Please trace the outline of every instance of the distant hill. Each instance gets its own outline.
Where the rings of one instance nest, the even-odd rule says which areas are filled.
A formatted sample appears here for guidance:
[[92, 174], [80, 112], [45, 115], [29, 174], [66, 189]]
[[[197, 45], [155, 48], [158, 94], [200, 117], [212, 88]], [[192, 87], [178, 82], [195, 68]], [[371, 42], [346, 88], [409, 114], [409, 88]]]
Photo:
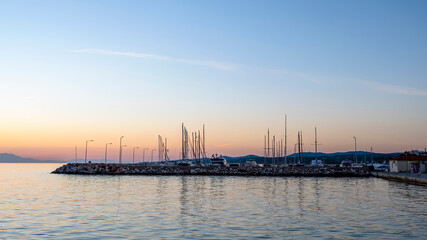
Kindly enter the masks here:
[[16, 155], [8, 153], [0, 153], [0, 163], [63, 163], [62, 161], [48, 160], [39, 160], [30, 158], [26, 158], [20, 157]]
[[[64, 161], [46, 160], [40, 160], [29, 158], [24, 158], [8, 153], [0, 153], [0, 163], [56, 163], [75, 162], [75, 160]], [[317, 153], [318, 158], [322, 160], [328, 164], [339, 164], [343, 160], [348, 159], [353, 160], [354, 152], [338, 152], [334, 153]], [[263, 156], [251, 155], [237, 157], [223, 156], [229, 163], [244, 163], [247, 161], [255, 161], [258, 163], [271, 163], [273, 159], [271, 158], [265, 159]], [[402, 153], [373, 153], [372, 158], [374, 162], [382, 162], [386, 161], [391, 158], [396, 157]], [[371, 158], [371, 152], [358, 151], [357, 154], [358, 161], [365, 160], [370, 162]], [[312, 152], [303, 152], [303, 162], [309, 163], [315, 158], [316, 154]], [[287, 156], [288, 162], [293, 162], [297, 158], [298, 154], [291, 154]], [[104, 162], [104, 159], [88, 159], [88, 161], [94, 162]], [[202, 162], [209, 162], [210, 157], [207, 159], [203, 159]], [[77, 161], [80, 163], [84, 162], [84, 160], [80, 159]], [[108, 160], [108, 162], [116, 162], [112, 160]]]
[[[353, 160], [354, 156], [354, 152], [347, 152], [325, 153], [320, 153], [320, 151], [317, 155], [318, 159], [322, 160], [328, 164], [339, 164], [343, 160], [348, 159]], [[230, 163], [243, 163], [247, 161], [252, 161], [254, 160], [258, 163], [272, 163], [272, 158], [265, 159], [263, 156], [251, 155], [236, 157], [223, 156]], [[372, 153], [372, 158], [373, 162], [383, 162], [395, 157], [402, 153]], [[362, 161], [371, 162], [371, 152], [359, 151], [356, 153], [358, 161]], [[312, 152], [303, 152], [303, 163], [309, 163], [316, 158], [316, 154]], [[291, 154], [287, 156], [288, 162], [293, 162], [298, 156], [298, 154]], [[279, 161], [283, 161], [283, 159], [279, 160]], [[276, 158], [275, 162], [278, 161]]]

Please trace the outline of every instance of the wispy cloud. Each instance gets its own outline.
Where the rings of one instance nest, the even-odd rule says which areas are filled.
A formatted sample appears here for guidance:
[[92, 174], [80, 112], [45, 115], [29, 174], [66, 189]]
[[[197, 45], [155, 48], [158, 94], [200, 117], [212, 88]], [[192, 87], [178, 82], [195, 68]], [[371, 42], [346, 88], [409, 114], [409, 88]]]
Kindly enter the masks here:
[[320, 84], [332, 80], [331, 78], [327, 78], [317, 75], [309, 74], [300, 72], [284, 70], [282, 69], [260, 69], [263, 71], [267, 73], [287, 79], [290, 79], [298, 81], [302, 81], [311, 82], [316, 84]]
[[232, 145], [231, 143], [226, 143], [222, 144], [217, 144], [216, 147], [223, 148], [224, 147], [228, 147]]
[[371, 88], [375, 89], [379, 91], [394, 94], [406, 95], [423, 96], [427, 96], [427, 91], [425, 90], [421, 90], [414, 88], [396, 85], [391, 85], [368, 81], [364, 81], [364, 85]]
[[143, 53], [129, 52], [114, 51], [98, 49], [83, 49], [79, 50], [74, 50], [70, 52], [81, 53], [98, 54], [109, 55], [124, 56], [138, 58], [144, 58], [157, 60], [162, 61], [175, 62], [188, 64], [197, 65], [213, 68], [223, 70], [231, 70], [237, 66], [233, 64], [212, 61], [194, 60], [185, 59], [179, 58], [175, 58], [171, 57], [152, 54]]
[[130, 52], [114, 51], [102, 49], [81, 49], [77, 50], [68, 51], [70, 52], [76, 53], [97, 54], [102, 55], [123, 56], [137, 58], [153, 59], [154, 60], [172, 62], [188, 64], [201, 66], [227, 71], [255, 72], [266, 74], [277, 77], [283, 80], [301, 81], [314, 83], [319, 84], [332, 81], [332, 79], [317, 75], [310, 74], [299, 72], [291, 71], [284, 69], [275, 69], [265, 68], [253, 66], [244, 66], [246, 65], [228, 63], [212, 61], [196, 60], [192, 60], [165, 56], [153, 54]]

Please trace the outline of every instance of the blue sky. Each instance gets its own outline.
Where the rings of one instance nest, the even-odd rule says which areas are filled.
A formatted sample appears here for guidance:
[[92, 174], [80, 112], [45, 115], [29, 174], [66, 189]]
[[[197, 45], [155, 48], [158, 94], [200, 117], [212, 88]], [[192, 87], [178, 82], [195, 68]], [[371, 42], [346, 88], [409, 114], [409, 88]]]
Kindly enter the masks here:
[[326, 152], [351, 150], [353, 136], [358, 135], [362, 149], [372, 147], [381, 151], [403, 151], [409, 148], [424, 148], [427, 144], [426, 112], [427, 94], [427, 18], [425, 1], [1, 1], [0, 6], [0, 89], [1, 110], [5, 115], [0, 121], [4, 136], [0, 141], [0, 151], [18, 152], [28, 156], [41, 151], [37, 156], [48, 158], [68, 158], [67, 149], [96, 136], [100, 156], [103, 142], [114, 141], [121, 135], [127, 133], [129, 144], [155, 147], [156, 134], [169, 135], [172, 148], [179, 149], [180, 123], [184, 122], [196, 130], [206, 122], [210, 142], [210, 151], [231, 155], [262, 154], [263, 136], [268, 127], [279, 136], [283, 136], [283, 115], [288, 113], [291, 142], [295, 140], [297, 130], [304, 130], [309, 146], [314, 134], [314, 126], [318, 126], [323, 141], [322, 150]]

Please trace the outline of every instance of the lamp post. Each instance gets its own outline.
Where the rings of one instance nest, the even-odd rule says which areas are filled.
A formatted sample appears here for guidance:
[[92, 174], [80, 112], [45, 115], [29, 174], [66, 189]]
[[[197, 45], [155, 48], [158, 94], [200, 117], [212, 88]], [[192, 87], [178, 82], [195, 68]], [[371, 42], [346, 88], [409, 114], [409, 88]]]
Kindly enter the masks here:
[[85, 163], [87, 163], [87, 152], [88, 142], [92, 142], [95, 140], [86, 140], [86, 144], [85, 155]]
[[107, 162], [107, 147], [108, 145], [112, 145], [112, 143], [106, 143], [105, 150], [105, 165]]
[[122, 161], [122, 139], [125, 137], [123, 136], [120, 137], [120, 141], [119, 156], [119, 162], [121, 165]]
[[143, 162], [145, 162], [145, 150], [148, 150], [148, 148], [143, 148], [143, 160], [142, 158]]
[[134, 159], [135, 161], [135, 149], [138, 149], [140, 147], [134, 147], [133, 150], [133, 164], [135, 163]]
[[355, 156], [354, 154], [355, 159], [355, 163], [357, 163], [357, 149], [356, 145], [357, 139], [355, 136], [353, 137], [355, 142], [354, 141], [355, 145]]

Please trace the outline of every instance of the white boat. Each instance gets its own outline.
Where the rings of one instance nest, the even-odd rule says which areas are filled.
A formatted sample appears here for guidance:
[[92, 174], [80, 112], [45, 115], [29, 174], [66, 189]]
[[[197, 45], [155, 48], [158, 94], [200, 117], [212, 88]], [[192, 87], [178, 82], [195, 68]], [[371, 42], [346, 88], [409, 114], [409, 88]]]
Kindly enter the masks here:
[[317, 127], [315, 127], [315, 154], [316, 158], [315, 159], [311, 161], [311, 165], [314, 166], [324, 166], [323, 161], [319, 159], [318, 160], [317, 154], [318, 156], [317, 145], [318, 145], [317, 142]]
[[192, 160], [180, 160], [176, 162], [176, 165], [181, 166], [193, 166], [194, 164]]
[[375, 163], [369, 166], [372, 166], [374, 169], [374, 171], [389, 171], [389, 165], [387, 164], [381, 164]]
[[324, 166], [323, 161], [318, 159], [315, 159], [311, 161], [311, 165], [314, 166]]
[[222, 157], [222, 156], [221, 154], [218, 158], [218, 154], [214, 154], [216, 155], [212, 155], [211, 161], [211, 165], [218, 166], [226, 166], [227, 164], [227, 163], [226, 159]]
[[245, 165], [248, 166], [257, 166], [258, 165], [256, 161], [252, 160], [247, 160], [249, 161], [246, 161]]
[[340, 167], [352, 167], [353, 165], [353, 161], [349, 160], [343, 160], [340, 165]]

